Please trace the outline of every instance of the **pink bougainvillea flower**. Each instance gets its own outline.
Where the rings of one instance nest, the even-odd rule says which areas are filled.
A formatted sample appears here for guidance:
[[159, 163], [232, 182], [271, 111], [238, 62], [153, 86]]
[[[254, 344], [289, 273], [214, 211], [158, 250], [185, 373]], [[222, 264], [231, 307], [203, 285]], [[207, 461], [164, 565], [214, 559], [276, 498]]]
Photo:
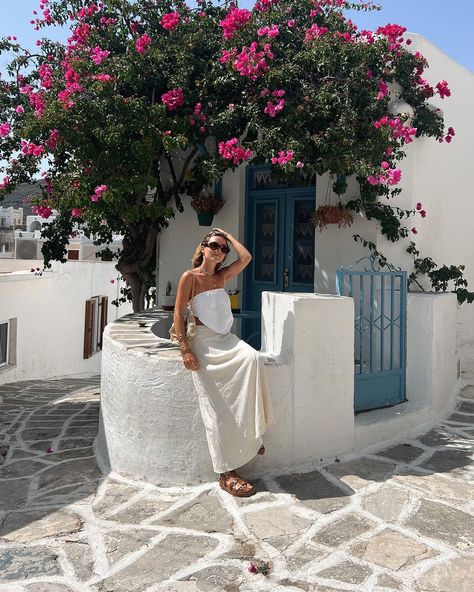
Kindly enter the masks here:
[[11, 129], [11, 128], [10, 124], [6, 123], [2, 123], [4, 124], [0, 124], [0, 137], [5, 137], [10, 133]]
[[294, 151], [290, 150], [286, 151], [283, 150], [279, 151], [278, 156], [271, 157], [271, 160], [272, 164], [277, 164], [281, 166], [285, 165], [286, 164], [292, 160], [294, 156]]
[[232, 59], [232, 66], [241, 76], [245, 76], [254, 81], [265, 74], [265, 72], [269, 70], [269, 66], [266, 59], [273, 59], [274, 55], [271, 51], [269, 44], [265, 44], [262, 50], [259, 50], [258, 42], [252, 42], [249, 47], [243, 46], [241, 51], [238, 55], [236, 48], [230, 52], [224, 51], [220, 61], [223, 63]]
[[318, 25], [317, 24], [313, 24], [310, 28], [306, 30], [305, 37], [305, 41], [308, 42], [315, 40], [327, 33], [329, 29], [326, 27], [318, 27]]
[[34, 206], [32, 207], [32, 211], [34, 215], [37, 215], [43, 218], [48, 218], [51, 216], [52, 212], [52, 208], [46, 206], [42, 206], [38, 205], [39, 206]]
[[57, 129], [53, 129], [50, 134], [48, 138], [45, 142], [45, 144], [50, 150], [54, 150], [56, 147], [59, 140], [59, 130]]
[[377, 100], [381, 100], [385, 98], [389, 93], [389, 89], [388, 84], [381, 80], [378, 84], [378, 91], [379, 91], [376, 97]]
[[257, 34], [259, 36], [265, 36], [265, 35], [271, 38], [278, 36], [280, 32], [279, 29], [278, 25], [272, 24], [271, 27], [266, 26], [258, 29]]
[[451, 96], [451, 92], [449, 88], [448, 89], [448, 84], [446, 80], [442, 80], [444, 81], [437, 83], [436, 88], [441, 99], [444, 99], [445, 97], [449, 97]]
[[251, 573], [258, 573], [258, 569], [256, 567], [253, 563], [250, 563], [249, 567], [248, 565], [248, 571]]
[[15, 110], [16, 112], [16, 113], [20, 114], [24, 113], [24, 107], [22, 105], [18, 105]]
[[43, 146], [37, 145], [35, 143], [22, 140], [21, 143], [21, 149], [22, 153], [26, 155], [39, 157], [43, 154], [44, 150]]
[[144, 55], [146, 52], [151, 41], [151, 38], [146, 34], [144, 34], [138, 38], [135, 45], [136, 46], [136, 50], [140, 55]]
[[268, 11], [271, 7], [273, 5], [274, 5], [278, 4], [279, 0], [257, 0], [254, 7], [254, 10], [264, 12]]
[[384, 161], [381, 164], [381, 168], [385, 170], [386, 169], [388, 169], [390, 165], [389, 164], [388, 162]]
[[402, 173], [400, 169], [391, 169], [387, 171], [387, 181], [389, 185], [395, 185], [399, 183], [401, 179]]
[[230, 160], [236, 165], [242, 162], [251, 158], [252, 154], [250, 149], [245, 149], [238, 145], [238, 139], [234, 137], [229, 140], [225, 141], [221, 141], [218, 145], [219, 153], [223, 159]]
[[172, 30], [178, 25], [180, 21], [180, 17], [179, 13], [175, 12], [171, 12], [171, 13], [164, 14], [161, 20], [161, 24], [164, 29], [168, 30]]
[[290, 28], [294, 27], [295, 23], [295, 20], [293, 19], [289, 19], [287, 22], [287, 26]]
[[237, 29], [242, 29], [251, 18], [251, 11], [244, 9], [240, 9], [233, 7], [226, 16], [219, 24], [223, 29], [223, 35], [225, 39], [231, 39]]
[[407, 30], [405, 27], [395, 24], [388, 23], [386, 26], [380, 27], [376, 30], [376, 34], [386, 36], [389, 40], [393, 42], [400, 41]]
[[92, 76], [94, 80], [97, 80], [103, 82], [110, 82], [114, 80], [115, 80], [115, 78], [108, 74], [103, 73]]
[[285, 103], [284, 99], [277, 98], [276, 100], [272, 100], [268, 101], [266, 106], [263, 112], [273, 118], [275, 118], [278, 114], [284, 107]]
[[165, 104], [169, 111], [173, 111], [184, 104], [184, 97], [183, 93], [182, 88], [176, 88], [178, 89], [173, 89], [161, 95], [161, 100], [163, 104]]
[[91, 195], [91, 201], [96, 202], [101, 198], [103, 193], [108, 189], [107, 185], [103, 184], [98, 186], [94, 189], [94, 193], [95, 194]]
[[296, 167], [301, 169], [305, 166], [303, 162], [299, 161], [298, 162], [297, 160]]
[[96, 65], [100, 65], [104, 59], [106, 59], [110, 54], [110, 52], [106, 50], [102, 50], [99, 46], [96, 46], [96, 47], [90, 50], [90, 54], [89, 54], [92, 60]]
[[379, 184], [379, 179], [376, 177], [372, 175], [369, 175], [367, 178], [367, 180], [369, 184], [374, 186]]
[[82, 208], [73, 208], [71, 211], [72, 218], [73, 217], [79, 218], [82, 216], [82, 212], [83, 212]]

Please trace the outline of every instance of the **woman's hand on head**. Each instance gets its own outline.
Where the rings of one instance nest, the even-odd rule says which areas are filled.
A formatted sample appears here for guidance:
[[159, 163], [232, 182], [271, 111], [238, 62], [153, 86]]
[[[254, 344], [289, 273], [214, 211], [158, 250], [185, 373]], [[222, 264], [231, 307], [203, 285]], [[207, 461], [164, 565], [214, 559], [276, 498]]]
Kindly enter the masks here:
[[188, 352], [184, 354], [183, 355], [183, 361], [185, 368], [192, 371], [196, 371], [199, 370], [199, 364], [198, 360], [196, 356], [193, 352]]

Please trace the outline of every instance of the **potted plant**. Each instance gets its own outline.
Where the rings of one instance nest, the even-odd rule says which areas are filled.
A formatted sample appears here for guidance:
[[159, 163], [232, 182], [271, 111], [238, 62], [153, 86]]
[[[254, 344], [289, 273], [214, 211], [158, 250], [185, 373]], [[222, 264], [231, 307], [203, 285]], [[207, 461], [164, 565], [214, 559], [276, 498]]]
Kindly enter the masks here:
[[314, 212], [310, 220], [311, 220], [312, 224], [321, 231], [329, 225], [332, 224], [337, 224], [339, 228], [344, 227], [350, 227], [353, 222], [353, 216], [351, 211], [341, 203], [334, 205], [327, 205], [319, 206]]
[[172, 289], [172, 282], [168, 281], [165, 288], [165, 293], [163, 297], [162, 308], [165, 310], [174, 310], [175, 300], [175, 296], [171, 295]]
[[218, 213], [222, 208], [225, 202], [214, 194], [206, 191], [202, 191], [198, 194], [193, 196], [191, 200], [191, 205], [198, 215], [198, 221], [200, 226], [211, 226], [212, 224], [214, 215]]

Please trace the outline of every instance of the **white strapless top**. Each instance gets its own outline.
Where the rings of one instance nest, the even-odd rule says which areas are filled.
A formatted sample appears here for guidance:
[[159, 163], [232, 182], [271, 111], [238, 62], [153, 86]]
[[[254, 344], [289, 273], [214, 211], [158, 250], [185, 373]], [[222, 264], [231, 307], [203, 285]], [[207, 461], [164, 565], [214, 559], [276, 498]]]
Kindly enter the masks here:
[[224, 288], [216, 288], [199, 293], [190, 300], [189, 304], [192, 311], [197, 318], [205, 325], [212, 330], [221, 334], [225, 334], [229, 332], [234, 320], [231, 310], [230, 299]]

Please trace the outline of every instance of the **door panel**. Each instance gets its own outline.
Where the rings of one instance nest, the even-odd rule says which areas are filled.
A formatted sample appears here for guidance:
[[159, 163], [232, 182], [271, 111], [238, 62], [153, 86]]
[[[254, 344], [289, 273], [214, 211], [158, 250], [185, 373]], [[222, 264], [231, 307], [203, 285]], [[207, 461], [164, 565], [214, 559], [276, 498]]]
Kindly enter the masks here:
[[[253, 256], [253, 260], [246, 270], [244, 277], [243, 311], [261, 311], [261, 295], [263, 291], [314, 292], [314, 228], [309, 220], [315, 207], [315, 187], [288, 187], [276, 188], [260, 172], [260, 176], [266, 183], [265, 188], [252, 189], [252, 185], [248, 185], [246, 200], [246, 244]], [[260, 335], [261, 319], [244, 319], [242, 321], [242, 337], [254, 347], [260, 350]]]

